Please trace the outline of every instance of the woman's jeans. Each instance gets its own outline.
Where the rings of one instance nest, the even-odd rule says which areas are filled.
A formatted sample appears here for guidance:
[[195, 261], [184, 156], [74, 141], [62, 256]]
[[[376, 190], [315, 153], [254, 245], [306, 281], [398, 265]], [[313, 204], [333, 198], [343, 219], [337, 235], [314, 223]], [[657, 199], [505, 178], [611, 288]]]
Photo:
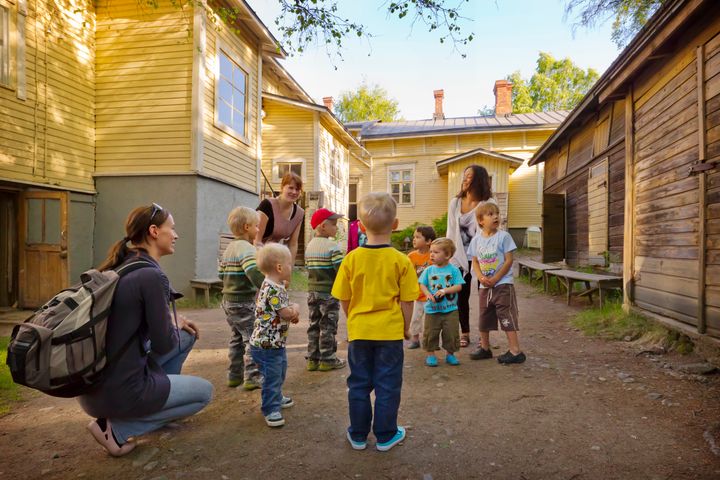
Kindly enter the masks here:
[[458, 310], [461, 332], [467, 335], [470, 331], [469, 317], [470, 315], [470, 307], [469, 302], [471, 293], [472, 273], [472, 263], [468, 263], [468, 273], [463, 277], [465, 282], [462, 286], [462, 288], [458, 295]]
[[286, 376], [287, 366], [287, 359], [286, 348], [275, 348], [265, 349], [250, 345], [251, 351], [253, 359], [258, 366], [263, 379], [261, 395], [261, 410], [263, 415], [266, 416], [276, 412], [280, 412], [283, 395], [282, 388]]
[[153, 358], [165, 371], [170, 381], [170, 392], [165, 404], [158, 412], [142, 417], [131, 419], [110, 419], [114, 436], [121, 443], [127, 442], [128, 438], [141, 435], [158, 429], [172, 421], [193, 415], [204, 408], [211, 401], [213, 388], [211, 383], [202, 378], [188, 375], [180, 375], [181, 368], [195, 342], [195, 337], [181, 329], [180, 334], [180, 346], [179, 350], [174, 349], [167, 354]]
[[[391, 341], [354, 340], [349, 343], [348, 354], [350, 374], [347, 380], [350, 423], [348, 432], [354, 441], [364, 442], [369, 434], [371, 426], [377, 441], [381, 443], [389, 441], [397, 432], [397, 418], [401, 395], [404, 352], [402, 340]], [[374, 417], [370, 394], [374, 389], [375, 394]]]

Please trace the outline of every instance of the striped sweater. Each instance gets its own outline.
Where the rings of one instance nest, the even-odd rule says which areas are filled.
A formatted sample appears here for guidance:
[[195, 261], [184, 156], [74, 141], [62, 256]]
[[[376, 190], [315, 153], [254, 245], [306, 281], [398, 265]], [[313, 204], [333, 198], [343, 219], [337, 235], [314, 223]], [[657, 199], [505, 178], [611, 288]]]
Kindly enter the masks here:
[[330, 293], [339, 267], [343, 259], [344, 255], [337, 242], [329, 238], [321, 237], [315, 237], [310, 241], [305, 250], [305, 260], [309, 279], [308, 286], [308, 290], [312, 292]]
[[219, 266], [219, 277], [223, 282], [223, 300], [230, 302], [243, 302], [254, 301], [257, 289], [261, 286], [265, 276], [259, 270], [256, 263], [256, 248], [246, 240], [236, 239], [227, 246]]

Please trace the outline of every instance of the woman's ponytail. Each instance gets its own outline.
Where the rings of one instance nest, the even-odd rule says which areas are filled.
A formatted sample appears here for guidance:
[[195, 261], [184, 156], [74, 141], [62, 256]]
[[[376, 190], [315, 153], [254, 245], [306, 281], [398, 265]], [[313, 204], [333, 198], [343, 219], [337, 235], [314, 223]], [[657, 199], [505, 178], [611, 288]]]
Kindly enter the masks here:
[[128, 240], [126, 236], [125, 238], [115, 243], [109, 250], [106, 258], [98, 268], [99, 271], [103, 271], [113, 269], [122, 263], [127, 256], [130, 250], [127, 246]]

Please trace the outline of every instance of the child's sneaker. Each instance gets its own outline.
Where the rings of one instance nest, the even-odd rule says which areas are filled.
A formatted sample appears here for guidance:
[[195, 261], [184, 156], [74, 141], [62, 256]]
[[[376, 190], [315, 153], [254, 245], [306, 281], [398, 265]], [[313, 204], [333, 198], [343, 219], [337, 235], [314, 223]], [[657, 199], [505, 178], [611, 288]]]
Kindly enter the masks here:
[[347, 432], [347, 438], [351, 446], [354, 450], [362, 450], [366, 449], [367, 445], [367, 441], [361, 441], [363, 442], [353, 440], [349, 432]]
[[294, 402], [292, 398], [290, 397], [283, 396], [281, 402], [281, 408], [285, 409], [294, 406]]
[[460, 363], [458, 359], [456, 358], [454, 354], [447, 354], [446, 359], [446, 363], [448, 363], [450, 365], [455, 366], [460, 365]]
[[319, 366], [319, 362], [317, 360], [309, 359], [307, 361], [307, 368], [306, 366], [307, 371], [317, 371]]
[[420, 346], [420, 342], [418, 341], [412, 341], [408, 346], [407, 348], [410, 349], [418, 349]]
[[406, 435], [405, 427], [398, 426], [396, 434], [392, 438], [386, 442], [380, 442], [376, 443], [376, 447], [378, 451], [384, 452], [389, 450], [404, 440]]
[[431, 356], [426, 357], [425, 364], [426, 366], [431, 367], [436, 367], [438, 366], [438, 362], [437, 358], [433, 355], [429, 355]]
[[478, 346], [478, 348], [472, 352], [469, 355], [472, 360], [476, 360], [489, 359], [493, 357], [493, 352], [489, 349], [483, 349], [482, 347]]
[[270, 427], [280, 427], [285, 424], [285, 420], [280, 412], [273, 412], [265, 417], [266, 424]]
[[227, 386], [231, 388], [235, 388], [243, 384], [243, 381], [240, 379], [228, 379], [227, 384]]
[[516, 356], [509, 351], [502, 355], [497, 359], [499, 363], [504, 364], [520, 364], [526, 361], [526, 357], [523, 352], [519, 352]]
[[345, 367], [346, 361], [339, 358], [335, 358], [334, 360], [328, 361], [320, 361], [318, 369], [320, 371], [329, 371], [337, 369], [341, 369]]
[[261, 388], [261, 384], [255, 380], [249, 379], [244, 381], [243, 385], [243, 389], [247, 391], [251, 391], [256, 389]]

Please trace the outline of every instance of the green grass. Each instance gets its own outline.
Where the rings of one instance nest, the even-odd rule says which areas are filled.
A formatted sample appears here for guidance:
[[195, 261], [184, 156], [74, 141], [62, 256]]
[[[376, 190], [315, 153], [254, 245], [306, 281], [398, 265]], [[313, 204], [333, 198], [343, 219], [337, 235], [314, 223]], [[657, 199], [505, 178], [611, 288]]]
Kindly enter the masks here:
[[0, 337], [0, 417], [8, 413], [9, 413], [12, 403], [22, 399], [18, 385], [13, 382], [9, 368], [5, 363], [6, 361], [7, 349], [9, 341], [9, 337]]
[[210, 302], [209, 306], [206, 306], [202, 297], [196, 300], [194, 295], [188, 295], [176, 301], [176, 305], [178, 309], [203, 309], [207, 308], [212, 309], [221, 307], [222, 301], [222, 294], [218, 292], [212, 292], [210, 298]]
[[624, 313], [621, 302], [606, 302], [602, 309], [592, 308], [585, 310], [574, 317], [571, 323], [587, 335], [613, 340], [622, 340], [626, 339], [635, 340], [641, 339], [646, 342], [660, 344], [668, 350], [674, 350], [682, 354], [686, 354], [692, 352], [694, 346], [691, 339], [681, 333], [670, 330], [636, 313]]
[[294, 291], [308, 291], [308, 276], [306, 268], [298, 268], [296, 267], [293, 271], [290, 283], [289, 290]]

